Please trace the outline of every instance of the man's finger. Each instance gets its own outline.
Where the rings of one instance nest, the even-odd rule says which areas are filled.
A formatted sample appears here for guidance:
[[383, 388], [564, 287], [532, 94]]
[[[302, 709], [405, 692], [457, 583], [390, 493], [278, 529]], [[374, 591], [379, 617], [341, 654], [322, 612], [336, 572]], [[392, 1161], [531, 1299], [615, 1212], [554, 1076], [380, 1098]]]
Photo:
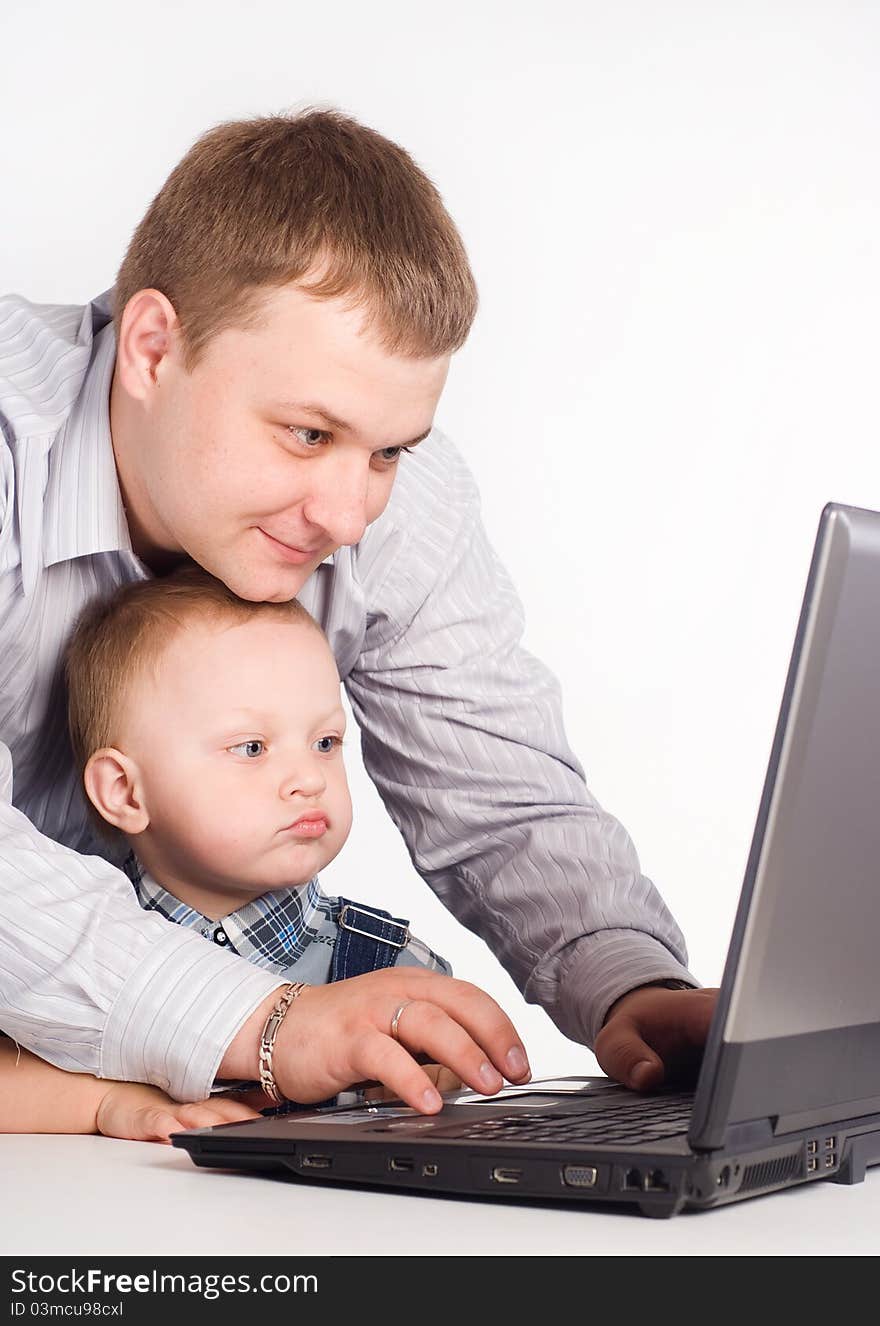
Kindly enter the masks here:
[[596, 1057], [602, 1069], [610, 1076], [635, 1090], [646, 1091], [658, 1088], [664, 1080], [665, 1070], [662, 1060], [645, 1042], [639, 1034], [634, 1023], [627, 1019], [619, 1017], [601, 1031], [596, 1041], [595, 1050]]
[[[442, 977], [429, 973], [433, 980], [424, 982], [424, 989], [413, 998], [430, 1002], [463, 1028], [472, 1040], [479, 1046], [501, 1075], [512, 1082], [521, 1083], [528, 1081], [531, 1075], [525, 1050], [511, 1020], [493, 998], [480, 988], [455, 978]], [[418, 1044], [414, 1048], [436, 1055], [434, 1047]], [[437, 1059], [459, 1071], [447, 1058]], [[468, 1081], [467, 1074], [460, 1074]]]
[[407, 1002], [398, 1022], [398, 1038], [412, 1052], [428, 1053], [432, 1064], [449, 1069], [476, 1091], [482, 1094], [493, 1094], [501, 1089], [504, 1084], [503, 1077], [489, 1061], [485, 1052], [459, 1023], [438, 1006], [423, 1000]]
[[631, 1088], [644, 1091], [657, 1089], [664, 1081], [687, 1080], [693, 1077], [699, 1065], [712, 1017], [718, 992], [714, 989], [674, 991], [654, 986], [637, 987], [620, 998], [612, 1008], [596, 1041], [595, 1052], [600, 1064], [607, 1073]]
[[370, 1031], [365, 1033], [358, 1049], [356, 1068], [361, 1078], [365, 1080], [373, 1079], [391, 1091], [392, 1098], [397, 1097], [413, 1108], [423, 1113], [435, 1113], [442, 1108], [442, 1100], [429, 1077], [402, 1045], [378, 1032]]

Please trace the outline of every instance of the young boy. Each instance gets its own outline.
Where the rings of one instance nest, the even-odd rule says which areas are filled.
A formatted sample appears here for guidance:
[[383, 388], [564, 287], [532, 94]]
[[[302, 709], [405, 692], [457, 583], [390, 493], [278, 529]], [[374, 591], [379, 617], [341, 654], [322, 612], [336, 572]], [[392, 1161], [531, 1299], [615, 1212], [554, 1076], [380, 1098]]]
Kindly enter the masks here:
[[[192, 565], [168, 577], [126, 584], [108, 601], [95, 601], [81, 616], [66, 653], [71, 741], [94, 817], [103, 835], [131, 848], [124, 865], [141, 904], [295, 983], [320, 984], [395, 965], [423, 967], [450, 975], [449, 964], [409, 934], [407, 923], [353, 900], [324, 896], [316, 875], [335, 858], [350, 831], [352, 812], [342, 753], [345, 722], [335, 661], [321, 628], [297, 601], [255, 604], [238, 599], [220, 582]], [[162, 1137], [177, 1128], [247, 1117], [255, 1112], [228, 1098], [182, 1107], [154, 1088], [110, 1082], [55, 1069], [0, 1042], [0, 1131], [110, 1131], [114, 1136]], [[431, 1064], [425, 1069], [441, 1090], [460, 1084], [450, 1071]]]

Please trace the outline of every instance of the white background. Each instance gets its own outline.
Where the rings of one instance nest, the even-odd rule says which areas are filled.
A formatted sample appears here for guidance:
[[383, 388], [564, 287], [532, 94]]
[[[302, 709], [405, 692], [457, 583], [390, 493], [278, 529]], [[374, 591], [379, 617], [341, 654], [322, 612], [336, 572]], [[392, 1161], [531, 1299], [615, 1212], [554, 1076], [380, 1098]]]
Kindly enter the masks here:
[[[389, 0], [316, 6], [283, 0], [152, 2], [147, 6], [7, 0], [0, 28], [0, 176], [3, 186], [0, 286], [36, 301], [82, 303], [111, 284], [129, 236], [169, 171], [200, 133], [219, 121], [313, 104], [336, 105], [404, 144], [438, 185], [466, 240], [483, 299], [472, 338], [457, 358], [436, 419], [462, 446], [481, 483], [486, 524], [527, 605], [527, 645], [561, 676], [568, 730], [596, 796], [630, 828], [643, 863], [687, 933], [693, 971], [708, 985], [720, 979], [819, 513], [827, 500], [880, 508], [877, 426], [880, 8], [851, 0], [785, 0], [486, 3], [423, 5]], [[591, 1055], [562, 1038], [539, 1008], [527, 1007], [488, 950], [450, 917], [413, 872], [403, 846], [357, 762], [356, 741], [348, 749], [358, 819], [350, 842], [324, 883], [411, 917], [415, 930], [498, 997], [520, 1026], [537, 1072], [591, 1071]]]

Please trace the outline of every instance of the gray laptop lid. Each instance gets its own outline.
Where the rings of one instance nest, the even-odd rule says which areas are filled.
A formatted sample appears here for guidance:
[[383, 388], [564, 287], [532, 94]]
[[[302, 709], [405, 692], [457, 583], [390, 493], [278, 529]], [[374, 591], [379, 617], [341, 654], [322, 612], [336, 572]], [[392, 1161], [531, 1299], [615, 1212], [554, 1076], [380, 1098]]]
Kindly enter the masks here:
[[721, 991], [697, 1089], [690, 1139], [696, 1147], [721, 1147], [731, 1126], [769, 1117], [777, 1133], [880, 1109], [880, 980], [877, 973], [880, 930], [880, 513], [831, 504], [822, 514]]

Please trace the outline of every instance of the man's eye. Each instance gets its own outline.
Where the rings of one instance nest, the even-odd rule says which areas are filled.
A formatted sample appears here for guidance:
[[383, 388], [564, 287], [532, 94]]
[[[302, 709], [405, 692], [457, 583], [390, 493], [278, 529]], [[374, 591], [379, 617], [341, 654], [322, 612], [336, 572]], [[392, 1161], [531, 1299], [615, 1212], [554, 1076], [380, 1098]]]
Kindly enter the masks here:
[[309, 449], [315, 449], [328, 435], [322, 430], [314, 428], [291, 426], [287, 426], [288, 430]]
[[412, 448], [405, 446], [395, 446], [382, 449], [378, 454], [380, 458], [390, 464], [396, 462], [402, 453], [412, 454]]
[[265, 743], [258, 739], [252, 739], [227, 748], [230, 752], [244, 755], [245, 758], [254, 759], [258, 757], [265, 749]]
[[314, 744], [316, 749], [321, 753], [329, 754], [335, 749], [342, 745], [341, 740], [338, 736], [326, 736], [317, 740]]

